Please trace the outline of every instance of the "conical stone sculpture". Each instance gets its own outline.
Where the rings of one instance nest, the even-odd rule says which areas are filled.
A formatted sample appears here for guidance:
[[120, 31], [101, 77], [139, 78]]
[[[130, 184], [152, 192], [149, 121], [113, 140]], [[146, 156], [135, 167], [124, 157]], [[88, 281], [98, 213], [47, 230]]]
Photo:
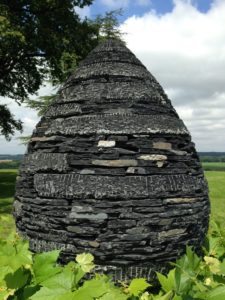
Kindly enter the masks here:
[[113, 274], [116, 280], [142, 276], [151, 279], [152, 271], [163, 269], [168, 261], [174, 260], [185, 251], [186, 244], [200, 246], [208, 228], [209, 204], [207, 187], [197, 153], [188, 131], [172, 106], [170, 101], [157, 81], [134, 55], [121, 41], [109, 40], [96, 47], [81, 64], [60, 90], [56, 99], [36, 127], [20, 168], [20, 173], [17, 183], [14, 211], [18, 231], [30, 241], [30, 247], [34, 252], [61, 249], [61, 260], [66, 261], [73, 258], [77, 253], [90, 252], [94, 254], [96, 262], [101, 270]]

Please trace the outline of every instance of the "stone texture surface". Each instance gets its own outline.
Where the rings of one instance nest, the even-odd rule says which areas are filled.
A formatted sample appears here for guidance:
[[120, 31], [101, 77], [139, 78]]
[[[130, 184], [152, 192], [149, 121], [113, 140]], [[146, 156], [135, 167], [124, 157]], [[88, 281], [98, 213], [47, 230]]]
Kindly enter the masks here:
[[65, 83], [59, 92], [55, 101], [37, 125], [28, 146], [28, 150], [21, 165], [17, 183], [14, 207], [14, 213], [18, 230], [30, 240], [30, 247], [34, 252], [61, 248], [61, 261], [65, 262], [74, 258], [75, 253], [90, 252], [94, 254], [100, 271], [113, 274], [116, 279], [122, 280], [144, 276], [151, 280], [154, 270], [164, 270], [168, 261], [173, 260], [183, 253], [187, 244], [200, 247], [208, 227], [209, 205], [207, 186], [199, 160], [188, 130], [180, 119], [160, 85], [136, 57], [119, 41], [109, 40], [92, 51], [76, 71]]

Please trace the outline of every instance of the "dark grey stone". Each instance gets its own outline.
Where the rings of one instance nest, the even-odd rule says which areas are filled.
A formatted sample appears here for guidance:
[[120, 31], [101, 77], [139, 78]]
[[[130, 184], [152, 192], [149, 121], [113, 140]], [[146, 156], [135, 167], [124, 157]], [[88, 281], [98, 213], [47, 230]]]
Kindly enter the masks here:
[[94, 253], [98, 271], [112, 275], [117, 280], [129, 280], [134, 277], [145, 277], [151, 281], [156, 270], [161, 271], [166, 270], [168, 262], [177, 258], [184, 252], [187, 243], [197, 248], [201, 246], [208, 227], [209, 211], [209, 203], [207, 186], [201, 166], [188, 130], [180, 119], [163, 89], [152, 75], [123, 43], [115, 40], [108, 40], [93, 50], [61, 88], [54, 102], [37, 125], [31, 138], [27, 152], [20, 167], [20, 173], [17, 179], [14, 207], [14, 214], [18, 231], [29, 240], [31, 250], [36, 252], [61, 249], [60, 260], [65, 263], [79, 253], [87, 252]]

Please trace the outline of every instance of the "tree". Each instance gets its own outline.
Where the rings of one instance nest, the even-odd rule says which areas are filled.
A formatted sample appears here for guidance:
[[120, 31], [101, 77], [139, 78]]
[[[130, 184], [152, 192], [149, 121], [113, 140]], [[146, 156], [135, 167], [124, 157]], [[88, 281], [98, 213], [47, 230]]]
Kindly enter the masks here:
[[22, 122], [18, 120], [15, 120], [14, 117], [9, 110], [6, 105], [0, 105], [0, 134], [6, 136], [4, 137], [8, 140], [10, 139], [10, 135], [13, 135], [16, 129], [17, 130], [22, 131]]
[[123, 10], [121, 9], [117, 9], [119, 10], [115, 10], [108, 12], [106, 12], [104, 16], [100, 15], [97, 16], [96, 20], [94, 20], [94, 22], [97, 26], [99, 30], [98, 31], [99, 34], [98, 39], [100, 40], [111, 39], [109, 38], [118, 39], [122, 41], [123, 41], [123, 38], [122, 37], [124, 33], [122, 33], [119, 27], [119, 22], [118, 18], [123, 14]]
[[[81, 21], [75, 10], [76, 5], [81, 8], [92, 3], [92, 0], [0, 0], [0, 96], [13, 98], [19, 103], [23, 102], [30, 94], [35, 94], [45, 79], [50, 79], [54, 84], [64, 80], [70, 73], [79, 60], [83, 59], [92, 48], [97, 44], [98, 30], [97, 26], [87, 20]], [[13, 116], [5, 105], [0, 105], [0, 132], [8, 138], [16, 130], [21, 129], [21, 122], [14, 120]]]
[[[98, 43], [110, 38], [118, 39], [122, 41], [123, 41], [122, 38], [123, 34], [119, 28], [119, 24], [118, 17], [122, 15], [123, 12], [122, 9], [118, 9], [120, 10], [115, 10], [108, 12], [105, 13], [105, 15], [98, 15], [96, 19], [92, 21], [93, 28], [97, 28], [97, 37]], [[39, 116], [43, 116], [48, 107], [54, 100], [56, 95], [51, 95], [49, 96], [43, 96], [36, 99], [27, 99], [26, 101], [26, 105], [30, 108], [37, 110]], [[72, 68], [72, 71], [74, 71], [74, 68]]]

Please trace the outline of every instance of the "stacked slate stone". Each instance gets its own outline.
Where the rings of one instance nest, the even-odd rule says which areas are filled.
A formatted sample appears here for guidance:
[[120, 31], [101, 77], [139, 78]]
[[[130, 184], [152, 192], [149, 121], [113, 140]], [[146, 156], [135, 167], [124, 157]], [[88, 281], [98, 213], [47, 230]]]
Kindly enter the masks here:
[[150, 279], [154, 270], [162, 269], [167, 262], [175, 259], [184, 252], [187, 244], [197, 247], [201, 245], [208, 226], [209, 206], [207, 187], [195, 148], [188, 131], [172, 106], [170, 101], [157, 81], [128, 48], [120, 41], [108, 40], [93, 50], [60, 90], [55, 101], [38, 124], [29, 143], [28, 150], [21, 165], [16, 191], [16, 198], [14, 206], [17, 228], [22, 235], [29, 239], [31, 249], [35, 252], [61, 248], [61, 260], [64, 262], [74, 258], [77, 253], [89, 252], [93, 254], [100, 269], [113, 274], [116, 279], [126, 279], [139, 276]]

